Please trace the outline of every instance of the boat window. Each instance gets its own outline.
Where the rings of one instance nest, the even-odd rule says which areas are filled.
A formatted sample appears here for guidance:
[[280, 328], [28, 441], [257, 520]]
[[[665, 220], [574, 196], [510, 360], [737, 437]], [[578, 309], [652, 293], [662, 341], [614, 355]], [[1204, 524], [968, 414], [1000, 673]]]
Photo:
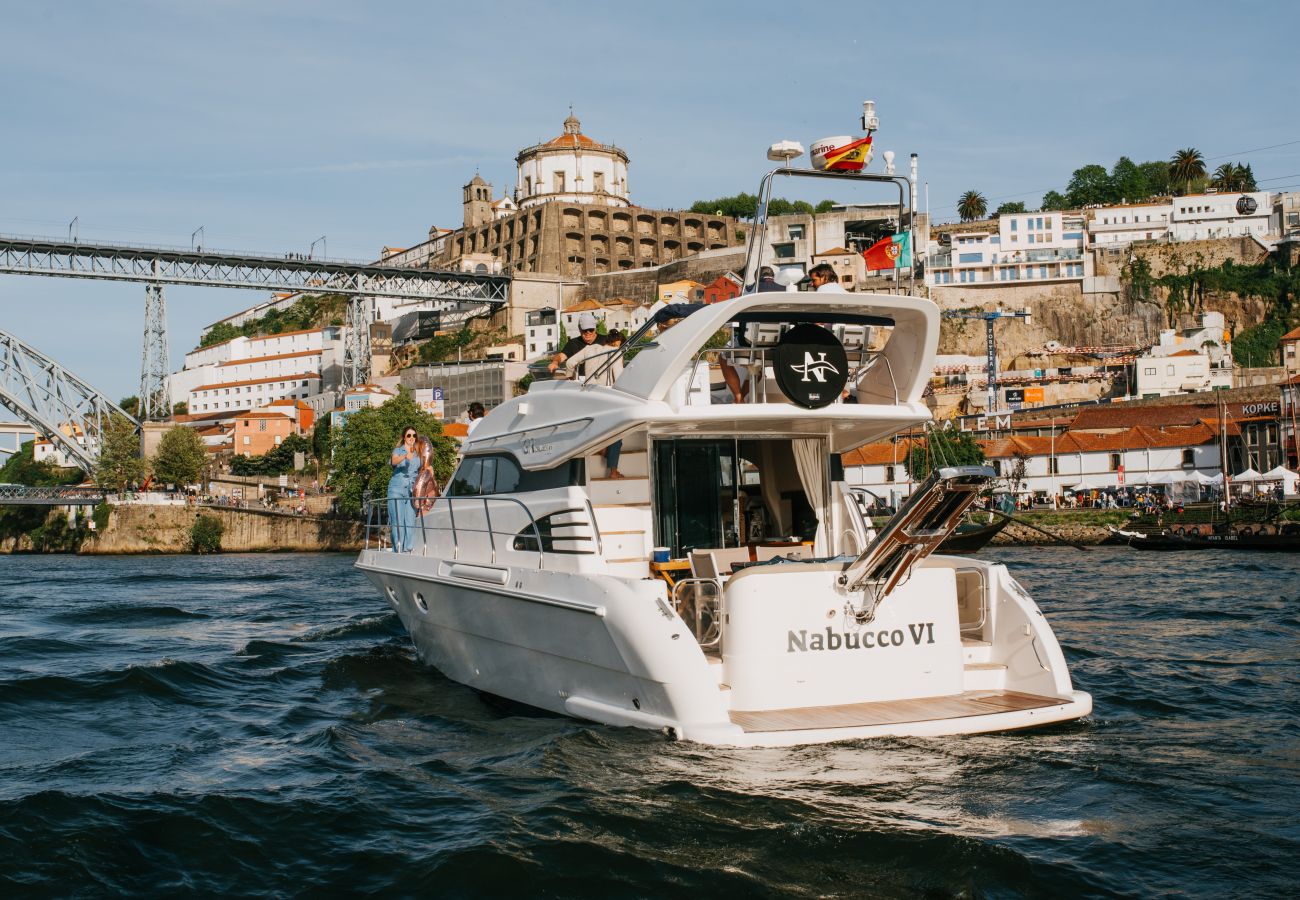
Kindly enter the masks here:
[[452, 496], [470, 496], [492, 494], [507, 494], [553, 489], [585, 483], [583, 460], [570, 460], [552, 468], [535, 471], [523, 471], [513, 457], [506, 455], [473, 456], [464, 460], [453, 475], [447, 493]]
[[448, 492], [452, 496], [464, 496], [477, 495], [481, 493], [482, 458], [476, 457], [463, 460], [453, 476]]

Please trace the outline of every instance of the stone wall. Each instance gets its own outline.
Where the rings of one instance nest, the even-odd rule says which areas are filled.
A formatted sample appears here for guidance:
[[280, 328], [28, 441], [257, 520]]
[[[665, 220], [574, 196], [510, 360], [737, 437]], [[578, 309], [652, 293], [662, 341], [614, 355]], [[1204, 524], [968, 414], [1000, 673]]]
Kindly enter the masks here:
[[1119, 276], [1131, 255], [1148, 261], [1153, 279], [1168, 274], [1183, 274], [1190, 268], [1217, 268], [1227, 261], [1247, 265], [1259, 265], [1268, 254], [1252, 237], [1238, 237], [1208, 240], [1173, 242], [1139, 242], [1114, 248], [1103, 246], [1093, 250], [1095, 274]]
[[358, 551], [364, 542], [364, 529], [361, 523], [345, 520], [293, 516], [262, 511], [180, 506], [113, 505], [108, 526], [83, 544], [80, 553], [86, 554], [183, 553], [189, 550], [190, 530], [198, 514], [215, 515], [225, 526], [220, 546], [224, 552], [319, 551]]
[[622, 298], [644, 302], [657, 299], [657, 286], [688, 278], [706, 285], [728, 271], [739, 273], [744, 265], [746, 252], [742, 247], [726, 252], [712, 252], [676, 261], [662, 266], [588, 276], [586, 297], [599, 300]]

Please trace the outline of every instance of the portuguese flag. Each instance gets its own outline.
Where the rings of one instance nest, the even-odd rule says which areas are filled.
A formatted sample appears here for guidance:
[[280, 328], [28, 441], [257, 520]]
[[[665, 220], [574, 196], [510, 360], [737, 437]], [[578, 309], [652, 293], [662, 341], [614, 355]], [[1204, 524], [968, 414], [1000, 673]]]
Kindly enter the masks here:
[[882, 239], [863, 252], [868, 271], [901, 268], [910, 268], [912, 264], [910, 233], [906, 232]]

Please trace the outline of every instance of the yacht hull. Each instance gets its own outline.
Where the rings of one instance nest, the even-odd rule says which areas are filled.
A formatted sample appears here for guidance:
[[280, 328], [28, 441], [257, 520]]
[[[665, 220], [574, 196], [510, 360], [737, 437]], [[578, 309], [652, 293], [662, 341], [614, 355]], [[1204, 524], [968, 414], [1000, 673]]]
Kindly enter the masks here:
[[[880, 675], [862, 670], [876, 659], [864, 649], [857, 657], [795, 653], [798, 642], [809, 643], [797, 615], [763, 608], [768, 601], [789, 608], [790, 592], [803, 590], [797, 579], [777, 578], [769, 600], [740, 598], [729, 609], [734, 645], [725, 668], [722, 656], [703, 652], [685, 623], [667, 603], [661, 581], [459, 562], [365, 550], [357, 565], [382, 593], [408, 629], [420, 659], [451, 679], [481, 691], [541, 709], [611, 725], [659, 730], [674, 738], [725, 746], [785, 746], [888, 736], [953, 735], [1028, 728], [1079, 718], [1092, 710], [1089, 695], [1038, 679], [1027, 692], [962, 684], [960, 645], [955, 629], [943, 654], [959, 654], [956, 661], [937, 655], [925, 658], [925, 646], [900, 648], [897, 655], [877, 654], [883, 673], [896, 664], [941, 680], [915, 684], [919, 695], [898, 692], [858, 703], [845, 693], [843, 671], [858, 672], [860, 683], [880, 683]], [[874, 632], [910, 634], [907, 624], [881, 617]], [[784, 695], [767, 687], [772, 678], [784, 676], [791, 689]], [[817, 626], [825, 623], [824, 603], [814, 603]], [[752, 644], [736, 648], [747, 629], [756, 636]], [[825, 691], [808, 688], [810, 679], [825, 679]], [[767, 696], [769, 708], [755, 710], [755, 698]], [[926, 580], [917, 575], [918, 604]], [[753, 578], [761, 593], [769, 590], [765, 582]]]

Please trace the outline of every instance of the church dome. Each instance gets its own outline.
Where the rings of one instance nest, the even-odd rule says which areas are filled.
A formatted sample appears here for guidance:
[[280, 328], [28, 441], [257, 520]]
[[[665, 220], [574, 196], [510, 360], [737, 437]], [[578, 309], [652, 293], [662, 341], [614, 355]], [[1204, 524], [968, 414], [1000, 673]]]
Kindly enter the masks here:
[[564, 133], [546, 142], [544, 146], [553, 147], [565, 147], [569, 146], [582, 147], [592, 147], [597, 146], [597, 142], [582, 133], [580, 120], [571, 112], [563, 122]]

